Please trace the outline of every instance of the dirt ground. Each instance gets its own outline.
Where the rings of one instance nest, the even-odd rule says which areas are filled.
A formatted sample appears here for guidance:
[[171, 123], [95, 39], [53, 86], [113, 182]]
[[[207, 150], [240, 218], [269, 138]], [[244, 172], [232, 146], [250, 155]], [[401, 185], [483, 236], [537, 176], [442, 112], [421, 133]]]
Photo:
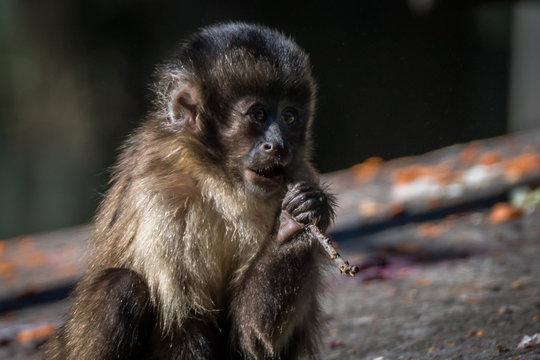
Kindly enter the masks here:
[[[353, 243], [342, 253], [361, 262], [361, 254], [384, 254], [387, 264], [367, 270], [356, 278], [334, 277], [329, 282], [325, 304], [328, 328], [322, 349], [323, 359], [516, 359], [540, 359], [540, 345], [522, 350], [516, 349], [525, 335], [531, 336], [540, 332], [540, 215], [538, 211], [522, 219], [494, 227], [487, 219], [487, 212], [472, 213], [453, 220], [446, 233], [435, 239], [423, 236], [422, 229], [427, 224], [411, 224], [385, 231]], [[430, 224], [439, 226], [444, 220]]]

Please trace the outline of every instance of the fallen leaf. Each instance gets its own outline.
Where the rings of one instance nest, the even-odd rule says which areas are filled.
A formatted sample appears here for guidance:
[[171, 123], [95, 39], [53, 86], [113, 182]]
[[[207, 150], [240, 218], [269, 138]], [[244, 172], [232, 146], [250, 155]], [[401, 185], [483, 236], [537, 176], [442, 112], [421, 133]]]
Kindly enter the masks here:
[[503, 203], [498, 203], [493, 206], [489, 215], [489, 219], [492, 224], [498, 224], [504, 222], [513, 220], [518, 218], [522, 216], [523, 212], [522, 210], [513, 206], [505, 202], [501, 202]]

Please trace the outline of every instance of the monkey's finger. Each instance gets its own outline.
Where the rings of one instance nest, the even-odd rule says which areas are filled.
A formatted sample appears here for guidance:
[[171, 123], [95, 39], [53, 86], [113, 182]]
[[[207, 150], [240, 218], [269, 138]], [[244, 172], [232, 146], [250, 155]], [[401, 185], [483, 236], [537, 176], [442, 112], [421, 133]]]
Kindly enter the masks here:
[[319, 191], [313, 191], [309, 192], [306, 192], [298, 194], [287, 199], [288, 201], [282, 204], [282, 208], [290, 210], [300, 207], [304, 203], [313, 199], [319, 201], [317, 202], [322, 202], [324, 199]]
[[300, 213], [294, 216], [295, 221], [296, 221], [301, 224], [307, 225], [313, 223], [318, 224], [320, 219], [316, 214], [315, 212], [308, 211], [310, 212], [306, 212]]
[[316, 212], [315, 210], [319, 207], [320, 203], [319, 199], [317, 198], [313, 198], [307, 200], [303, 202], [298, 206], [293, 208], [292, 211], [289, 211], [292, 216], [296, 218], [299, 215], [303, 213]]
[[304, 192], [306, 192], [314, 190], [314, 188], [313, 184], [306, 182], [300, 182], [289, 185], [288, 185], [287, 189], [287, 193], [290, 194], [296, 194]]
[[296, 191], [308, 189], [313, 186], [312, 185], [312, 184], [308, 182], [304, 181], [298, 181], [300, 182], [290, 183], [287, 185], [288, 191]]
[[291, 201], [300, 195], [304, 193], [313, 192], [313, 188], [305, 183], [300, 183], [289, 189], [284, 198], [282, 202], [282, 206], [284, 207], [288, 205]]

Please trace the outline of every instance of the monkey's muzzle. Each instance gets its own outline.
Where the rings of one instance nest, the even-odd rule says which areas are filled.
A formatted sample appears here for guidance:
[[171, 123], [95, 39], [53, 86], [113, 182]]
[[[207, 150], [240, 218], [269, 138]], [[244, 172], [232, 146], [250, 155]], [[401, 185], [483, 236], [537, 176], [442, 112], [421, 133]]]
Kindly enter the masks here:
[[281, 165], [277, 164], [267, 166], [252, 168], [247, 168], [244, 173], [245, 179], [254, 185], [265, 188], [274, 188], [279, 186], [283, 184], [284, 174], [285, 174], [284, 169]]

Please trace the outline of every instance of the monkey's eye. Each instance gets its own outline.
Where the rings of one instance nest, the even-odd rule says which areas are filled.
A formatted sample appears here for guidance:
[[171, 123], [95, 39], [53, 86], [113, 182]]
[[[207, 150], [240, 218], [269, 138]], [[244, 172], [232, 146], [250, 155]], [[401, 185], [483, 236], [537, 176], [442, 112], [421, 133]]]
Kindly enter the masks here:
[[266, 117], [267, 117], [265, 109], [261, 106], [257, 105], [250, 109], [249, 114], [252, 119], [258, 122], [262, 122], [266, 121]]
[[286, 109], [282, 112], [281, 117], [282, 121], [287, 125], [291, 125], [295, 123], [297, 121], [298, 115], [297, 111], [294, 109], [289, 108], [287, 109]]

